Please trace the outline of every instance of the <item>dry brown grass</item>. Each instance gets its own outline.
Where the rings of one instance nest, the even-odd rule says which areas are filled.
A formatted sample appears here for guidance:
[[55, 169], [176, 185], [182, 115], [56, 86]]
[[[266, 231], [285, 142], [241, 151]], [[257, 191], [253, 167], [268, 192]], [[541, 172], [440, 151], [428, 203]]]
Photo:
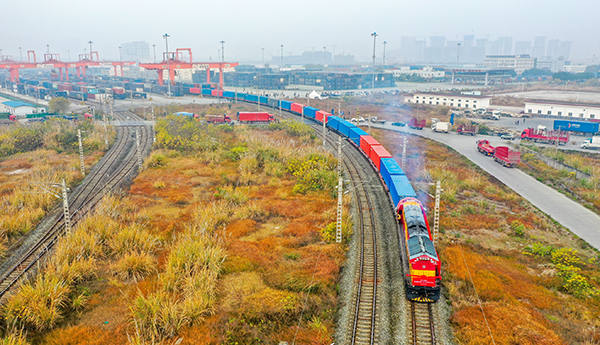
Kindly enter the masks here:
[[[594, 293], [600, 286], [599, 282], [598, 252], [581, 243], [570, 233], [563, 230], [517, 195], [446, 148], [423, 139], [411, 138], [407, 174], [412, 182], [420, 186], [419, 179], [429, 182], [427, 171], [433, 180], [440, 179], [443, 187], [438, 251], [443, 264], [442, 272], [444, 286], [449, 295], [453, 310], [452, 319], [457, 340], [464, 344], [490, 343], [491, 339], [475, 297], [475, 288], [481, 300], [496, 343], [543, 344], [590, 344], [590, 339], [600, 339], [596, 315], [600, 315], [600, 299]], [[558, 253], [562, 247], [577, 249], [577, 255], [583, 261], [578, 267], [585, 283], [592, 287], [579, 286], [580, 292], [572, 290], [558, 270], [549, 253]], [[397, 134], [387, 133], [384, 138], [380, 132], [372, 131], [392, 153], [401, 152], [397, 143], [401, 142]], [[468, 275], [465, 260], [473, 278]]]

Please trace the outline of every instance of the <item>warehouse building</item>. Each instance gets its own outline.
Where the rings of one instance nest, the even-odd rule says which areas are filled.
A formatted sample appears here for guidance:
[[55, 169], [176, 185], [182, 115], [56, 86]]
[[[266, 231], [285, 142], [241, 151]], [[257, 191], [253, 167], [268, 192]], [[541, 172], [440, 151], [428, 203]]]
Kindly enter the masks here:
[[392, 73], [394, 77], [399, 77], [403, 75], [416, 76], [427, 79], [436, 78], [444, 78], [445, 74], [445, 70], [442, 68], [436, 68], [429, 66], [423, 66], [425, 67], [417, 66], [402, 66], [399, 68], [389, 69], [384, 72], [388, 73]]
[[484, 109], [489, 107], [491, 97], [488, 96], [460, 94], [434, 93], [418, 92], [405, 97], [405, 102], [409, 103], [447, 106], [461, 108], [479, 108]]
[[40, 108], [34, 105], [27, 103], [19, 101], [7, 101], [3, 102], [0, 108], [0, 112], [10, 113], [12, 115], [26, 115], [36, 113], [42, 113], [46, 112], [46, 108]]
[[531, 69], [536, 67], [536, 59], [531, 57], [527, 54], [523, 54], [521, 55], [489, 55], [485, 57], [484, 62], [484, 67], [511, 69], [513, 69], [518, 75], [522, 74], [525, 70]]
[[567, 102], [544, 100], [527, 100], [525, 103], [525, 113], [539, 115], [537, 116], [565, 117], [591, 119], [600, 119], [600, 104], [572, 102]]

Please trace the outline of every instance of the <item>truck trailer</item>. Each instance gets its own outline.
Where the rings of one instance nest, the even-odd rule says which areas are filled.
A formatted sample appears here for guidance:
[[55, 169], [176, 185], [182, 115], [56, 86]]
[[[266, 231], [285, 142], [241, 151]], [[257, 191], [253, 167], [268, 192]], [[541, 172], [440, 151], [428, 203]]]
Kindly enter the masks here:
[[589, 138], [585, 139], [583, 143], [581, 145], [582, 148], [587, 149], [596, 149], [596, 150], [600, 149], [600, 136], [596, 136]]
[[222, 115], [205, 115], [205, 121], [209, 123], [232, 123], [232, 121], [229, 115], [224, 114]]
[[237, 120], [243, 123], [269, 123], [275, 120], [273, 115], [266, 112], [237, 112]]
[[508, 147], [504, 146], [499, 146], [494, 150], [494, 154], [493, 156], [495, 161], [501, 164], [506, 167], [513, 167], [517, 165], [520, 161], [521, 153], [513, 150]]
[[461, 135], [469, 135], [473, 136], [477, 134], [480, 127], [476, 124], [461, 124], [457, 129], [457, 133]]
[[415, 129], [422, 130], [426, 125], [426, 121], [425, 119], [419, 120], [415, 118], [411, 118], [409, 123], [409, 127]]
[[548, 143], [555, 144], [557, 141], [560, 145], [564, 145], [568, 143], [570, 136], [569, 132], [564, 131], [560, 130], [556, 131], [548, 131], [547, 129], [537, 128], [539, 129], [529, 128], [525, 128], [521, 134], [521, 139], [526, 140], [543, 143]]
[[554, 120], [554, 124], [553, 126], [555, 131], [557, 130], [587, 134], [592, 134], [592, 135], [600, 133], [600, 123], [596, 122], [575, 121], [567, 120]]
[[495, 149], [495, 147], [491, 145], [490, 144], [488, 140], [479, 140], [475, 143], [477, 143], [477, 150], [481, 153], [488, 156], [493, 156]]
[[432, 125], [432, 130], [435, 132], [447, 133], [449, 132], [451, 128], [451, 124], [448, 122], [438, 122], [440, 121], [436, 122]]

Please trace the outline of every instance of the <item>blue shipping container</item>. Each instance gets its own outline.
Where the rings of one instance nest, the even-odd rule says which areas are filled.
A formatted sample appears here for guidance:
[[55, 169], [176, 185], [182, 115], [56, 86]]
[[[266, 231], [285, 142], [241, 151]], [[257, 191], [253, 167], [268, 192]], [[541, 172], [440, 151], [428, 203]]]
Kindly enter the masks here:
[[281, 100], [281, 103], [282, 109], [289, 110], [291, 110], [291, 106], [292, 102], [283, 100]]
[[246, 94], [245, 100], [248, 101], [255, 103], [258, 103], [258, 95]]
[[309, 107], [307, 106], [305, 107], [304, 108], [304, 115], [306, 116], [314, 119], [316, 116], [316, 112], [320, 110], [318, 109], [313, 107]]
[[394, 158], [381, 158], [380, 172], [385, 183], [391, 191], [390, 184], [391, 176], [400, 175], [405, 175], [405, 174], [399, 165]]
[[202, 95], [206, 95], [210, 96], [211, 94], [211, 89], [202, 89]]
[[339, 124], [342, 119], [336, 116], [329, 116], [328, 118], [327, 125], [333, 129], [337, 131], [339, 131]]
[[392, 175], [390, 181], [389, 189], [395, 207], [397, 207], [399, 201], [404, 198], [409, 197], [416, 197], [416, 194], [410, 183], [408, 179], [405, 175]]
[[360, 137], [363, 136], [368, 135], [368, 133], [357, 127], [353, 127], [349, 128], [348, 136], [350, 140], [351, 140], [358, 146], [360, 146]]
[[594, 122], [571, 121], [569, 120], [554, 120], [554, 130], [570, 131], [588, 133], [592, 134], [600, 132], [600, 123]]
[[347, 121], [343, 120], [342, 119], [339, 123], [338, 131], [343, 135], [349, 138], [350, 138], [350, 132], [349, 134], [350, 128], [354, 128], [357, 127], [353, 124]]
[[223, 97], [226, 98], [235, 98], [235, 93], [231, 91], [223, 91]]

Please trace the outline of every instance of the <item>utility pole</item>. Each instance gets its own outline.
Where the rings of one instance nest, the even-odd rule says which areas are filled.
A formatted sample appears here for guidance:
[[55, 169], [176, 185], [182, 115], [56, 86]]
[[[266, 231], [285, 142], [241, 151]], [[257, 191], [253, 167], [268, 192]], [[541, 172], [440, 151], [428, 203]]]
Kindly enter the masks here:
[[342, 146], [341, 135], [338, 138], [338, 164], [337, 168], [338, 176], [338, 198], [337, 211], [336, 234], [336, 243], [341, 243], [342, 239], [342, 222], [343, 200], [343, 182], [341, 173], [342, 171], [342, 156], [341, 154], [342, 150]]
[[262, 48], [262, 62], [263, 68], [265, 68], [264, 57], [264, 48]]
[[156, 63], [156, 44], [153, 44], [154, 58], [154, 63]]
[[402, 167], [401, 165], [402, 170], [406, 173], [405, 167], [406, 165], [406, 154], [407, 140], [407, 136], [404, 136], [403, 139], [402, 159], [401, 161]]
[[460, 49], [461, 43], [457, 43], [457, 68], [459, 64], [459, 59]]
[[171, 94], [170, 89], [171, 82], [170, 77], [170, 70], [169, 63], [170, 57], [169, 59], [168, 42], [168, 38], [171, 35], [165, 34], [163, 36], [164, 40], [165, 38], [166, 48], [167, 67], [168, 75], [168, 92], [167, 97], [170, 97]]
[[140, 135], [138, 131], [138, 130], [135, 131], [136, 137], [137, 156], [138, 166], [138, 172], [141, 172], [142, 170], [142, 159], [140, 145]]
[[323, 119], [322, 124], [323, 124], [322, 128], [323, 132], [323, 147], [325, 150], [326, 144], [326, 135], [327, 131], [326, 126], [326, 116], [327, 115], [323, 114]]
[[372, 85], [372, 89], [376, 88], [375, 87], [374, 85], [375, 83], [375, 62], [376, 54], [375, 56], [376, 41], [376, 37], [378, 36], [376, 32], [374, 32], [370, 35], [374, 38], [373, 53], [373, 57], [372, 55], [373, 61], [373, 74]]
[[85, 176], [85, 169], [82, 144], [81, 130], [79, 128], [78, 130], [78, 142], [79, 146], [80, 162], [80, 168], [82, 176]]
[[283, 52], [284, 46], [283, 44], [279, 47], [281, 47], [281, 64], [280, 71], [283, 67], [283, 61], [284, 63]]
[[383, 64], [385, 70], [385, 53], [387, 42], [388, 41], [384, 41], [383, 44]]
[[71, 223], [69, 210], [67, 189], [65, 179], [63, 179], [61, 185], [60, 185], [62, 189], [63, 209], [65, 224], [66, 233], [70, 235], [71, 229]]
[[439, 230], [440, 207], [440, 196], [442, 191], [440, 182], [439, 179], [436, 183], [435, 205], [434, 223], [434, 227], [433, 242], [435, 246], [435, 244], [438, 238]]

